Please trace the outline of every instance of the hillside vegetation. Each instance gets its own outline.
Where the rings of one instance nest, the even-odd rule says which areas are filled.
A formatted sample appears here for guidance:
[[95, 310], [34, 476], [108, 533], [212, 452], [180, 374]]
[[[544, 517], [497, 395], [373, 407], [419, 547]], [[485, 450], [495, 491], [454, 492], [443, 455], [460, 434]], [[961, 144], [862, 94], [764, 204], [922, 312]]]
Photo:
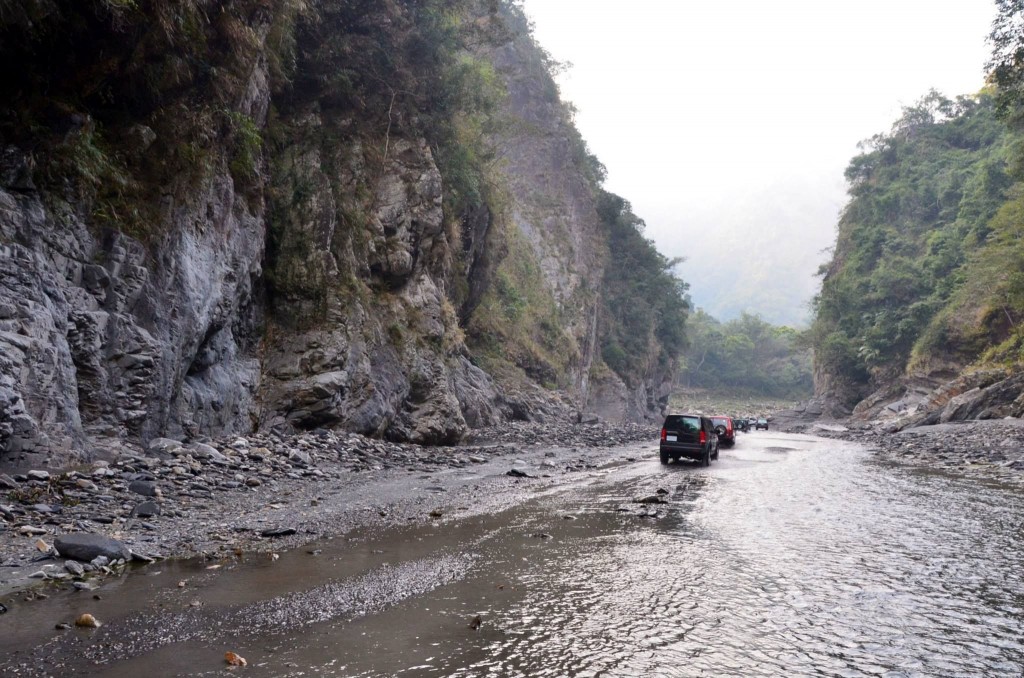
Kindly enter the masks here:
[[722, 323], [699, 308], [688, 320], [688, 332], [692, 343], [682, 358], [679, 384], [685, 389], [702, 389], [721, 394], [760, 396], [788, 400], [798, 400], [810, 397], [813, 392], [811, 351], [803, 336], [793, 328], [773, 325], [754, 315], [743, 314], [740, 318]]
[[903, 112], [890, 131], [868, 140], [846, 170], [850, 199], [841, 216], [833, 259], [822, 268], [822, 289], [816, 300], [813, 333], [817, 392], [840, 409], [849, 409], [873, 392], [897, 394], [894, 385], [915, 383], [934, 386], [972, 369], [989, 368], [1017, 371], [1024, 360], [1024, 160], [1024, 105], [1024, 40], [1020, 28], [1024, 3], [1002, 0], [992, 37], [994, 48], [990, 84], [976, 95], [950, 99], [934, 91]]
[[1015, 202], [1010, 165], [1014, 135], [997, 119], [994, 98], [990, 92], [951, 100], [933, 92], [913, 107], [907, 108], [890, 133], [873, 137], [846, 170], [851, 199], [842, 214], [833, 258], [826, 266], [813, 329], [818, 369], [825, 380], [842, 383], [850, 405], [868, 392], [873, 385], [921, 365], [965, 365], [1008, 339], [1016, 322], [1009, 322], [1019, 307], [1007, 298], [1007, 280], [1012, 268], [999, 251], [1009, 225], [1004, 217]]

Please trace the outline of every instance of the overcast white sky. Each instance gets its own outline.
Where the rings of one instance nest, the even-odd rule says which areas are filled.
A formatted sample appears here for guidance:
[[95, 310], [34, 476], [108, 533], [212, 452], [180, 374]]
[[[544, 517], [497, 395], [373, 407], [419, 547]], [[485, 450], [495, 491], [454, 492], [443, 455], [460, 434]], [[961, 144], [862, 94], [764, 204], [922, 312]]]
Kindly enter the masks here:
[[982, 87], [989, 48], [985, 40], [996, 11], [993, 0], [524, 0], [524, 7], [535, 23], [535, 36], [555, 59], [573, 64], [558, 80], [564, 96], [578, 107], [577, 126], [608, 170], [607, 188], [631, 201], [635, 212], [647, 221], [647, 234], [667, 256], [688, 258], [678, 271], [689, 282], [695, 302], [724, 320], [748, 309], [774, 322], [802, 324], [819, 281], [813, 275], [833, 242], [838, 211], [847, 200], [842, 173], [860, 141], [890, 128], [903, 106], [913, 103], [933, 87], [950, 96], [973, 93]]

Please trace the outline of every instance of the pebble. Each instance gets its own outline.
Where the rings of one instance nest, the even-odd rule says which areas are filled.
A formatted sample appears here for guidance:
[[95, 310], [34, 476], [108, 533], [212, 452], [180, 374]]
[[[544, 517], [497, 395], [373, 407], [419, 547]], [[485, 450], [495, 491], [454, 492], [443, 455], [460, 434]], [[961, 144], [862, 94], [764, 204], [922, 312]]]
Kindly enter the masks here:
[[93, 615], [86, 613], [75, 619], [75, 626], [86, 628], [98, 628], [101, 624]]

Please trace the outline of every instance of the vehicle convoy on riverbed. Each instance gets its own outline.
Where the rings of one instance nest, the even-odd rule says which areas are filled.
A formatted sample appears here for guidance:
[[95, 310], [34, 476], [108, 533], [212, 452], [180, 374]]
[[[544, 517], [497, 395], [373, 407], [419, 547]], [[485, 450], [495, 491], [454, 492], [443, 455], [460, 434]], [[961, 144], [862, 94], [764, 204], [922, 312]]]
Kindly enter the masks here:
[[667, 415], [661, 430], [659, 454], [662, 465], [685, 458], [697, 461], [703, 466], [709, 466], [711, 461], [718, 458], [719, 450], [719, 439], [711, 418], [698, 414]]
[[[24, 676], [214, 675], [223, 671], [226, 651], [247, 661], [246, 675], [263, 676], [811, 675], [1020, 676], [1024, 661], [1024, 618], [1021, 614], [1024, 500], [1018, 471], [978, 477], [895, 464], [854, 442], [774, 431], [750, 434], [709, 468], [693, 464], [659, 465], [657, 437], [602, 448], [542, 442], [506, 444], [473, 462], [363, 471], [346, 481], [315, 480], [308, 495], [296, 484], [233, 491], [250, 503], [256, 520], [223, 513], [207, 528], [224, 538], [224, 548], [190, 560], [165, 561], [120, 575], [88, 578], [95, 591], [79, 591], [58, 579], [39, 589], [0, 597], [9, 610], [0, 616], [0, 674]], [[299, 534], [256, 540], [271, 552], [233, 551], [231, 536], [252, 534], [240, 528], [279, 525], [286, 515]], [[164, 515], [123, 530], [159, 542], [162, 528], [183, 518]], [[72, 626], [83, 613], [94, 616], [99, 628]], [[267, 502], [283, 507], [264, 514]]]

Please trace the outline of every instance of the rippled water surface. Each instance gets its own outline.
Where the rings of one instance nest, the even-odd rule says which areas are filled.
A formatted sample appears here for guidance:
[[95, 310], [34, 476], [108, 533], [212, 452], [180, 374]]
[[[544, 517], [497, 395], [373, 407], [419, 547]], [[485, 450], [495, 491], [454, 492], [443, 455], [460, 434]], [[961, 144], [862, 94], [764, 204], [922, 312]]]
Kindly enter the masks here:
[[[687, 464], [659, 465], [653, 447], [643, 449], [643, 461], [599, 473], [582, 483], [505, 514], [400, 531], [380, 541], [330, 550], [310, 581], [294, 582], [265, 601], [255, 600], [267, 567], [234, 573], [223, 586], [250, 592], [242, 601], [194, 619], [196, 632], [174, 631], [194, 623], [186, 615], [171, 621], [145, 618], [157, 641], [94, 671], [105, 676], [140, 675], [161, 666], [159, 675], [219, 673], [218, 657], [228, 645], [249, 658], [248, 676], [689, 676], [702, 675], [953, 676], [1021, 676], [1024, 669], [1023, 497], [1015, 488], [877, 463], [858, 446], [772, 432], [745, 435], [708, 470]], [[631, 500], [666, 488], [669, 504], [644, 506]], [[399, 603], [377, 605], [390, 592]]]
[[[1020, 676], [1024, 670], [1024, 588], [1022, 584], [1024, 499], [1012, 489], [875, 463], [860, 449], [775, 435], [747, 436], [710, 471], [689, 467], [650, 468], [619, 483], [597, 486], [564, 507], [555, 502], [530, 525], [553, 524], [559, 510], [569, 510], [580, 518], [516, 568], [515, 582], [522, 598], [487, 608], [484, 616], [499, 630], [475, 646], [434, 639], [437, 655], [416, 665], [407, 675], [637, 676], [750, 675]], [[655, 486], [672, 488], [682, 480], [688, 487], [654, 520], [612, 511], [629, 498]]]

